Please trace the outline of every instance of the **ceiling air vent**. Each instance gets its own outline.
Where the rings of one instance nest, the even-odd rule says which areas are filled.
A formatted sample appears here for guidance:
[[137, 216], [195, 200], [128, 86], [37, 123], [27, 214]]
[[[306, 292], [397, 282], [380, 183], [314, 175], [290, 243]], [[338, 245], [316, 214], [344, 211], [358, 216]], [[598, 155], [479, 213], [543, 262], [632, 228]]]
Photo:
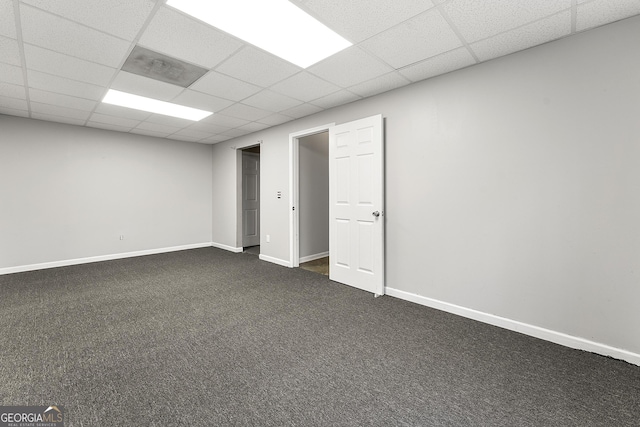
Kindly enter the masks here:
[[208, 72], [208, 70], [150, 50], [137, 45], [127, 59], [122, 67], [122, 70], [160, 81], [184, 87], [188, 87], [201, 77]]

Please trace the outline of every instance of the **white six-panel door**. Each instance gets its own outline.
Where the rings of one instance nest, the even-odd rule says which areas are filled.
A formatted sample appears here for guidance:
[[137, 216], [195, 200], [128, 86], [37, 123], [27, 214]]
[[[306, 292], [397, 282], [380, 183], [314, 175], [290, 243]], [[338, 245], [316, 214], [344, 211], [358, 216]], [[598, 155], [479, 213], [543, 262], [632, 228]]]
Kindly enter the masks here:
[[243, 176], [242, 181], [243, 189], [243, 193], [242, 207], [243, 213], [242, 217], [243, 221], [243, 247], [254, 246], [260, 245], [260, 158], [259, 154], [249, 153], [242, 153]]
[[335, 126], [329, 129], [330, 186], [330, 279], [380, 295], [384, 294], [384, 183], [383, 128], [382, 115], [367, 118]]

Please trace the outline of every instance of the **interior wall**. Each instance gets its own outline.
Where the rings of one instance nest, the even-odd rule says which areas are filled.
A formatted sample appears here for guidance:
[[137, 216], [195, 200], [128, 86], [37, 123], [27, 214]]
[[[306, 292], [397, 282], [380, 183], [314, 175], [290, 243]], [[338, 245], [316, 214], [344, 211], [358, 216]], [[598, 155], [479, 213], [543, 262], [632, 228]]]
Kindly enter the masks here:
[[329, 155], [328, 132], [324, 132], [299, 139], [299, 194], [298, 205], [299, 213], [299, 254], [300, 258], [323, 254], [329, 252]]
[[[272, 259], [289, 260], [288, 141], [289, 134], [333, 122], [341, 123], [381, 113], [386, 122], [386, 285], [395, 289], [639, 354], [640, 294], [640, 174], [640, 121], [637, 117], [640, 106], [640, 18], [636, 17], [336, 108], [214, 146], [215, 165], [226, 162], [230, 146], [262, 139], [262, 178], [263, 188], [262, 233], [271, 234], [271, 242], [260, 249]], [[214, 181], [229, 181], [233, 176], [226, 166], [214, 171]], [[213, 214], [222, 220], [226, 215], [229, 204]], [[217, 229], [235, 229], [236, 223], [219, 224]], [[284, 190], [283, 199], [276, 201], [275, 190]], [[227, 238], [214, 230], [214, 240]]]
[[0, 268], [4, 268], [206, 243], [211, 243], [212, 191], [212, 151], [211, 146], [0, 115], [0, 234]]

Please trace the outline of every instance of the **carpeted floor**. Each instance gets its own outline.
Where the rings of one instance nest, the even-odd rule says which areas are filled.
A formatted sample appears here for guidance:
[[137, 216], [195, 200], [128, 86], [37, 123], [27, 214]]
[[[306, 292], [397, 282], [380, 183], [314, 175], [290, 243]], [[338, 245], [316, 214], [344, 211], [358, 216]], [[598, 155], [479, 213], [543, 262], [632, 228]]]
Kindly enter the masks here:
[[330, 281], [324, 276], [300, 269], [289, 269], [261, 261], [255, 256], [209, 248], [9, 275], [0, 277], [0, 405], [64, 405], [68, 426], [366, 426], [640, 426], [640, 367], [565, 347], [389, 297], [375, 298], [371, 295]]

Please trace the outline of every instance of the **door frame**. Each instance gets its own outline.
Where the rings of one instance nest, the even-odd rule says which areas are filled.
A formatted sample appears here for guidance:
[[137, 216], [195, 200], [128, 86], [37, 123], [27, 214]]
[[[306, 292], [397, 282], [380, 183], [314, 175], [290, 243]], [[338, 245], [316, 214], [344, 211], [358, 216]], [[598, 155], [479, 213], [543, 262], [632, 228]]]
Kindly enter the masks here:
[[331, 127], [335, 126], [335, 122], [300, 131], [289, 134], [289, 226], [289, 234], [290, 238], [289, 249], [290, 256], [289, 261], [289, 267], [294, 268], [299, 267], [300, 262], [299, 251], [299, 213], [298, 209], [299, 201], [299, 140], [305, 137], [328, 131]]
[[[243, 201], [243, 185], [242, 150], [253, 147], [260, 146], [262, 155], [262, 140], [258, 140], [257, 142], [252, 142], [237, 146], [230, 147], [235, 150], [236, 158], [236, 247], [240, 253], [243, 249], [243, 209], [242, 205]], [[260, 244], [262, 244], [262, 224], [260, 224]], [[260, 199], [262, 204], [262, 185], [260, 191]], [[262, 167], [259, 173], [262, 174]], [[259, 221], [262, 222], [262, 215]]]

